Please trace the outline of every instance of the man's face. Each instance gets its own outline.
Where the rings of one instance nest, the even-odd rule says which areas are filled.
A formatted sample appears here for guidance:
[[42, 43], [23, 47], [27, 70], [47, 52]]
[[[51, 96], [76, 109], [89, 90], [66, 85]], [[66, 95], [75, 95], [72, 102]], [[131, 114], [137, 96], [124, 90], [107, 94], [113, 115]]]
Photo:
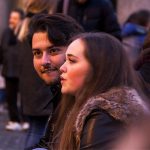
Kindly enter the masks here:
[[65, 59], [65, 57], [66, 47], [62, 46], [56, 46], [52, 43], [49, 40], [46, 32], [36, 32], [38, 33], [34, 33], [32, 40], [33, 62], [34, 66], [34, 67], [38, 74], [46, 83], [47, 84], [52, 84], [59, 81], [60, 73], [59, 69], [62, 64], [64, 63]]
[[21, 22], [21, 18], [19, 13], [14, 11], [12, 11], [9, 18], [9, 26], [12, 30], [16, 30], [15, 29], [20, 22]]

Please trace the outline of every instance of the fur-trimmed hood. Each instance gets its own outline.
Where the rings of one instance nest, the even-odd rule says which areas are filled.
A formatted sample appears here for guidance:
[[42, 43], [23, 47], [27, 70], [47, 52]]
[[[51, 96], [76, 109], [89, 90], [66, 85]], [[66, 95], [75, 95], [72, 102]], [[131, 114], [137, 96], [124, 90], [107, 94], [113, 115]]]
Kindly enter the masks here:
[[88, 100], [81, 110], [78, 115], [75, 123], [75, 127], [76, 135], [79, 136], [81, 134], [86, 117], [95, 109], [101, 109], [105, 111], [111, 116], [117, 120], [119, 120], [125, 123], [125, 124], [129, 124], [138, 119], [144, 114], [149, 112], [148, 108], [145, 103], [142, 99], [138, 94], [136, 90], [126, 87], [122, 88], [118, 88], [112, 89], [109, 91], [96, 96], [89, 99]]

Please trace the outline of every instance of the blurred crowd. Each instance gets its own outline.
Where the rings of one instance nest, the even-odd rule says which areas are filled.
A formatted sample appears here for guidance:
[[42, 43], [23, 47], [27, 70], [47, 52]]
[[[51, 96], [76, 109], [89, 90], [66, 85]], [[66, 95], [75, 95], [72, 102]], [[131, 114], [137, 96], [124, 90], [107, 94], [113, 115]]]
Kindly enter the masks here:
[[[37, 70], [35, 70], [36, 67], [33, 63], [34, 52], [31, 46], [33, 43], [32, 38], [29, 44], [28, 38], [30, 30], [30, 24], [32, 24], [32, 18], [39, 14], [47, 14], [52, 15], [57, 13], [72, 17], [83, 28], [85, 32], [93, 32], [106, 33], [112, 36], [119, 41], [120, 41], [130, 62], [130, 67], [136, 72], [142, 91], [149, 98], [144, 100], [149, 104], [150, 96], [150, 11], [145, 9], [139, 10], [131, 14], [124, 23], [123, 25], [120, 25], [118, 21], [117, 16], [111, 1], [107, 0], [54, 0], [56, 1], [48, 0], [27, 0], [24, 6], [24, 10], [17, 8], [11, 10], [7, 27], [3, 32], [0, 43], [0, 62], [1, 66], [0, 70], [1, 72], [0, 83], [0, 116], [7, 110], [9, 119], [4, 129], [11, 131], [27, 131], [28, 133], [26, 141], [26, 148], [36, 145], [44, 135], [48, 120], [50, 115], [57, 104], [51, 105], [56, 89], [53, 85], [49, 86], [40, 78]], [[145, 149], [135, 147], [136, 143], [140, 144], [139, 140], [143, 143], [145, 142], [144, 146], [149, 144], [146, 140], [142, 141], [145, 137], [150, 137], [145, 133], [150, 132], [148, 126], [145, 127], [145, 119], [144, 122], [141, 126], [141, 131], [139, 126], [131, 126], [126, 134], [122, 136], [122, 137], [116, 145], [116, 150], [147, 150]], [[57, 32], [52, 31], [56, 34], [52, 35], [57, 37]], [[131, 141], [129, 143], [129, 137], [131, 137]], [[140, 139], [135, 139], [135, 137], [139, 137]], [[60, 22], [60, 26], [64, 25]], [[40, 52], [36, 52], [38, 56]], [[41, 40], [39, 34], [39, 41]], [[142, 130], [146, 128], [146, 131]], [[41, 29], [41, 31], [45, 29]]]

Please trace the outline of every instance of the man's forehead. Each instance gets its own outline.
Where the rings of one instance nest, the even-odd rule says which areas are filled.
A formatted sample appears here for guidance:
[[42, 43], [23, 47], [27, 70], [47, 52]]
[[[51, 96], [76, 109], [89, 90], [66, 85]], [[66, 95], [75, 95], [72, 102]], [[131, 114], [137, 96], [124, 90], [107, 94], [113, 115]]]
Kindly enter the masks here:
[[40, 46], [49, 48], [50, 47], [55, 47], [62, 48], [65, 49], [63, 48], [67, 49], [67, 46], [59, 43], [62, 43], [58, 41], [54, 42], [56, 41], [53, 42], [48, 36], [47, 32], [38, 31], [40, 32], [36, 32], [33, 34], [32, 41], [32, 48], [35, 47]]

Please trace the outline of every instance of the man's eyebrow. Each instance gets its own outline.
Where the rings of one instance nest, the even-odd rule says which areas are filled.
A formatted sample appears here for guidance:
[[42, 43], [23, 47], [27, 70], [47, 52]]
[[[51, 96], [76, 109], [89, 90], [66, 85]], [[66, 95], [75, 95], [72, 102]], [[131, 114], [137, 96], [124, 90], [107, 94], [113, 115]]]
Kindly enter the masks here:
[[[51, 49], [55, 47], [56, 46], [53, 45], [46, 47], [46, 49]], [[36, 51], [41, 49], [40, 48], [32, 48], [32, 51]]]

